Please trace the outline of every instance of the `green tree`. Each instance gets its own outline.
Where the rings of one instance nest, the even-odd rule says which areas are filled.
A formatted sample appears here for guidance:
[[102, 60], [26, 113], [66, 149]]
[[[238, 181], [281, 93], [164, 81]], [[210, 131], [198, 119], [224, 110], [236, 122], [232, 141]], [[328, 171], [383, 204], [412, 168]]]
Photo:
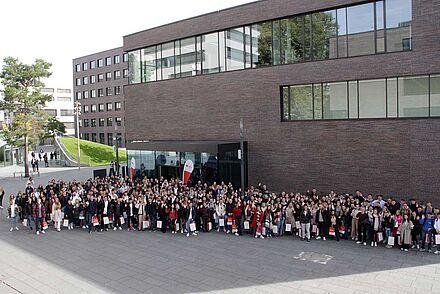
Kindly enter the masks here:
[[3, 87], [4, 100], [0, 102], [0, 108], [8, 112], [11, 118], [10, 122], [4, 125], [2, 136], [8, 144], [24, 148], [25, 177], [29, 177], [29, 165], [28, 154], [29, 146], [35, 143], [46, 133], [46, 129], [48, 117], [43, 109], [46, 103], [52, 99], [52, 97], [41, 92], [45, 85], [42, 80], [51, 76], [50, 68], [51, 64], [41, 59], [37, 59], [33, 64], [26, 64], [13, 57], [6, 57], [3, 62], [3, 68], [0, 74], [0, 81]]
[[45, 119], [45, 123], [44, 130], [45, 132], [42, 139], [47, 138], [53, 137], [55, 134], [55, 132], [58, 132], [63, 134], [66, 132], [64, 123], [60, 122], [56, 117], [51, 116], [50, 115], [46, 121]]

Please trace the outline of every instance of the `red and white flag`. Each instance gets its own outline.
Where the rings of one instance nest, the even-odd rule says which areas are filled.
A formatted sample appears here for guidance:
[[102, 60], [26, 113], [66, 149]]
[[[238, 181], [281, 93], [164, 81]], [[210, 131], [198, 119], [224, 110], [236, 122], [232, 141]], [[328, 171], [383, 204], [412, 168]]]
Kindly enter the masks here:
[[132, 157], [131, 159], [130, 166], [130, 175], [132, 179], [134, 178], [136, 169], [136, 163], [135, 158]]
[[187, 184], [190, 178], [192, 171], [193, 173], [194, 166], [193, 162], [190, 160], [186, 160], [183, 171], [183, 183], [186, 184]]

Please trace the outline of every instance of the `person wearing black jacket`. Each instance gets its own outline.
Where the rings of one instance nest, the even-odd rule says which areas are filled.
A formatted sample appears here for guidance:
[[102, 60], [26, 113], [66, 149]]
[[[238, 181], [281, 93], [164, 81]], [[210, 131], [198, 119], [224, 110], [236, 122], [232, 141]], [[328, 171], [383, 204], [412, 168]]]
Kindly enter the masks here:
[[94, 228], [92, 221], [92, 218], [97, 216], [98, 209], [98, 205], [96, 200], [94, 196], [91, 196], [88, 204], [87, 211], [87, 222], [89, 233], [91, 233], [92, 228]]
[[318, 209], [316, 213], [315, 221], [319, 230], [319, 236], [316, 237], [316, 239], [320, 239], [322, 237], [323, 241], [324, 239], [325, 241], [328, 234], [329, 225], [330, 221], [329, 222], [330, 217], [328, 209], [326, 206], [324, 208], [322, 204], [320, 204]]
[[0, 186], [0, 209], [3, 209], [3, 200], [5, 193], [4, 189]]
[[370, 224], [369, 223], [369, 217], [365, 210], [365, 207], [362, 206], [360, 211], [357, 216], [358, 217], [359, 225], [358, 239], [357, 244], [363, 243], [364, 246], [366, 246], [367, 238]]
[[68, 230], [72, 230], [74, 227], [74, 208], [70, 200], [69, 200], [66, 206], [65, 205], [64, 214], [64, 219], [67, 219], [69, 223], [68, 226]]
[[312, 215], [307, 205], [304, 205], [302, 210], [300, 214], [299, 215], [299, 219], [301, 227], [301, 240], [307, 240], [307, 242], [310, 242], [310, 224], [312, 219]]

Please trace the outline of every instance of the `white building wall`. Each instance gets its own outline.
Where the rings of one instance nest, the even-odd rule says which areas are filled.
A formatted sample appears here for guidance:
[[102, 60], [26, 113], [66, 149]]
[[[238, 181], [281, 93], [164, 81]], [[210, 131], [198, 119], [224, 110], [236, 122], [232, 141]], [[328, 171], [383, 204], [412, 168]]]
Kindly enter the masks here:
[[73, 98], [71, 89], [59, 88], [46, 88], [42, 90], [44, 93], [52, 96], [53, 100], [47, 103], [44, 109], [55, 116], [59, 121], [64, 123], [66, 127], [66, 135], [75, 135], [75, 129], [74, 111]]

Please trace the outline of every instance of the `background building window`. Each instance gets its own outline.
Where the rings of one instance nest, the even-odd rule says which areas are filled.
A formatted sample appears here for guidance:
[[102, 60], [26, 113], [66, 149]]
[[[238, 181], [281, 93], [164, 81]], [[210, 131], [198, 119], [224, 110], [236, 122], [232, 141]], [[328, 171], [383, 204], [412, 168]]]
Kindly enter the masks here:
[[226, 48], [226, 70], [229, 71], [237, 70], [245, 68], [245, 59], [244, 61], [245, 56], [244, 52], [245, 48], [244, 41], [245, 43], [244, 34], [244, 27], [235, 28], [231, 29], [225, 31], [225, 35], [226, 41], [225, 40]]
[[253, 67], [267, 66], [272, 64], [272, 21], [252, 25], [252, 59]]
[[124, 69], [123, 72], [123, 78], [124, 78], [128, 77], [129, 73], [128, 69]]
[[97, 111], [97, 105], [96, 104], [92, 104], [91, 107], [91, 112], [93, 113]]
[[122, 118], [118, 117], [115, 117], [115, 122], [117, 126], [122, 126]]
[[290, 119], [295, 120], [309, 120], [313, 119], [313, 104], [312, 85], [304, 85], [302, 86], [294, 86], [290, 87]]
[[347, 90], [347, 82], [338, 82], [336, 83], [323, 83], [323, 109], [324, 119], [348, 119]]
[[112, 109], [112, 105], [114, 105], [110, 102], [108, 103], [106, 103], [106, 107], [107, 111], [111, 111]]
[[75, 67], [75, 72], [80, 72], [81, 70], [81, 65], [80, 64], [76, 64]]
[[98, 74], [98, 82], [102, 82], [104, 79], [104, 74]]
[[107, 87], [106, 90], [106, 96], [111, 96], [112, 94], [112, 89], [109, 87]]
[[121, 78], [121, 74], [120, 70], [116, 70], [118, 71], [114, 71], [114, 79], [120, 79]]
[[55, 109], [44, 109], [45, 112], [49, 115], [55, 117], [57, 116], [57, 110]]
[[60, 115], [63, 116], [73, 116], [74, 114], [74, 113], [73, 109], [61, 109], [60, 111]]
[[75, 94], [76, 100], [78, 100], [82, 99], [82, 93], [80, 92], [76, 92]]
[[110, 147], [111, 146], [113, 145], [113, 134], [111, 133], [107, 133], [107, 143]]
[[91, 98], [95, 98], [96, 96], [96, 90], [94, 89], [90, 91], [90, 94]]
[[105, 110], [103, 102], [102, 104], [98, 104], [98, 110], [99, 112], [103, 112]]
[[96, 77], [97, 76], [93, 75], [91, 76], [90, 77], [90, 83], [93, 84], [96, 82]]
[[99, 127], [104, 127], [105, 125], [105, 119], [103, 118], [99, 118], [99, 119], [98, 123]]
[[96, 127], [96, 120], [97, 119], [93, 118], [89, 121], [91, 121], [91, 127]]
[[89, 106], [87, 105], [83, 105], [83, 113], [88, 113], [89, 111]]
[[174, 42], [170, 42], [162, 45], [161, 68], [162, 66], [162, 78], [163, 80], [170, 79], [175, 77], [175, 57], [174, 46]]
[[359, 81], [359, 118], [382, 118], [386, 117], [386, 79], [379, 79], [377, 80], [371, 80]]
[[105, 64], [106, 66], [110, 66], [112, 64], [111, 61], [112, 61], [111, 57], [107, 57], [105, 60]]
[[88, 63], [86, 62], [85, 61], [82, 65], [83, 71], [89, 70], [88, 69]]
[[120, 62], [120, 55], [115, 55], [114, 58], [114, 64], [119, 64]]
[[375, 54], [375, 32], [374, 3], [368, 3], [361, 5], [351, 6], [347, 8], [348, 30], [348, 56], [355, 56], [371, 54]]
[[99, 89], [98, 90], [98, 97], [103, 97], [104, 96], [104, 92], [102, 88], [101, 88]]
[[103, 59], [99, 59], [97, 60], [98, 64], [98, 68], [103, 67]]
[[94, 60], [92, 61], [90, 61], [90, 67], [91, 69], [95, 69], [96, 67], [96, 61]]
[[83, 77], [82, 82], [83, 80], [83, 85], [87, 85], [88, 83], [88, 77]]
[[113, 118], [109, 117], [108, 119], [107, 117], [107, 126], [110, 127], [112, 126]]
[[121, 102], [115, 102], [115, 110], [117, 111], [121, 110], [122, 106]]
[[101, 144], [105, 144], [105, 134], [103, 133], [99, 133], [99, 143]]
[[128, 79], [130, 84], [140, 83], [141, 81], [141, 73], [140, 54], [140, 50], [136, 50], [129, 53], [128, 57], [129, 59], [129, 74]]
[[129, 59], [128, 54], [129, 53], [124, 53], [123, 56], [123, 62], [128, 62]]
[[114, 89], [114, 95], [120, 95], [121, 91], [121, 86], [115, 86]]
[[432, 75], [430, 78], [430, 116], [440, 116], [440, 75]]
[[81, 78], [76, 78], [76, 86], [80, 86], [81, 84]]
[[108, 81], [112, 79], [112, 73], [111, 72], [107, 72], [106, 75], [106, 81]]
[[88, 99], [89, 97], [89, 91], [83, 91], [83, 97], [84, 99]]
[[388, 52], [402, 51], [411, 50], [411, 35], [412, 13], [412, 0], [386, 0], [386, 29], [387, 51]]
[[89, 127], [89, 119], [83, 119], [83, 126], [85, 127]]
[[97, 137], [96, 133], [92, 133], [91, 136], [91, 141], [93, 142], [97, 142]]
[[398, 78], [398, 113], [399, 117], [425, 117], [429, 116], [429, 80], [428, 76], [420, 76], [418, 77], [406, 77]]

